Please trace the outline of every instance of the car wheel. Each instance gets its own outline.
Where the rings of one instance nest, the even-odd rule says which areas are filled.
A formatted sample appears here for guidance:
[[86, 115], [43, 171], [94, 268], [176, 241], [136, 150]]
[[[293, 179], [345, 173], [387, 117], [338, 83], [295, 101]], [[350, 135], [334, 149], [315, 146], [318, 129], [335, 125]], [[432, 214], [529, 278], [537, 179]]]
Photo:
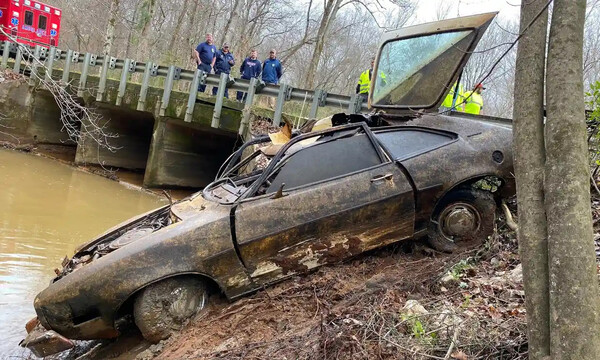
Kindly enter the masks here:
[[488, 236], [493, 235], [496, 205], [492, 194], [486, 191], [474, 189], [458, 189], [447, 195], [438, 206], [429, 227], [429, 243], [434, 249], [444, 252], [452, 252], [480, 246]]
[[134, 302], [134, 321], [145, 339], [153, 343], [168, 338], [173, 332], [181, 329], [186, 320], [205, 307], [208, 297], [206, 283], [200, 279], [189, 277], [167, 279], [151, 285], [144, 289], [136, 298]]

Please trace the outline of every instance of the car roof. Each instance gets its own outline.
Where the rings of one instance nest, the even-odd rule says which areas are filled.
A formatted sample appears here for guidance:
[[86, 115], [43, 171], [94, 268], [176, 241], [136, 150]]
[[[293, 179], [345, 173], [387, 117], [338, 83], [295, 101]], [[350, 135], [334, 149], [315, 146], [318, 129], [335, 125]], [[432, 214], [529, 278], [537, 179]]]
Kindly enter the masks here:
[[454, 133], [462, 137], [469, 137], [487, 131], [496, 131], [505, 132], [508, 136], [512, 131], [510, 123], [505, 119], [507, 122], [503, 123], [499, 121], [494, 121], [495, 118], [477, 118], [465, 116], [431, 115], [425, 115], [408, 121], [392, 120], [388, 120], [391, 126], [379, 128], [372, 128], [371, 130], [376, 133], [380, 131], [384, 131], [391, 128], [414, 127]]

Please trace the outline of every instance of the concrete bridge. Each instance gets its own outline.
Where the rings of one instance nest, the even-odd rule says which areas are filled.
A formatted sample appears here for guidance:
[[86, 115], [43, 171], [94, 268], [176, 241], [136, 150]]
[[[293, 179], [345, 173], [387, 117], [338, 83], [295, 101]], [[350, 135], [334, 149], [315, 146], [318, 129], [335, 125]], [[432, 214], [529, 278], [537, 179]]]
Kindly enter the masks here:
[[[320, 107], [334, 107], [339, 112], [355, 113], [366, 110], [367, 106], [359, 97], [330, 94], [322, 90], [305, 90], [293, 88], [285, 84], [265, 86], [255, 79], [248, 81], [209, 74], [181, 69], [174, 66], [161, 66], [150, 62], [140, 63], [130, 59], [119, 59], [55, 48], [27, 47], [11, 41], [1, 43], [2, 57], [0, 68], [29, 75], [28, 82], [0, 82], [0, 113], [3, 117], [0, 130], [10, 136], [0, 136], [9, 141], [17, 139], [21, 142], [77, 146], [75, 162], [79, 164], [93, 164], [144, 171], [144, 187], [202, 187], [213, 180], [219, 166], [230, 154], [239, 140], [248, 138], [250, 121], [256, 116], [267, 117], [280, 124], [286, 103], [292, 101], [300, 102], [310, 109], [308, 118], [316, 118]], [[63, 125], [65, 111], [64, 104], [56, 101], [56, 84], [66, 90], [79, 102], [101, 117], [100, 123], [105, 133], [119, 135], [108, 140], [114, 151], [86, 138], [85, 133], [80, 139], [70, 139]], [[254, 104], [255, 94], [277, 97], [275, 110], [257, 108]], [[223, 98], [226, 83], [231, 90], [245, 91], [248, 95], [244, 104]], [[200, 83], [220, 87], [216, 97], [196, 93]], [[79, 121], [86, 121], [83, 116]]]

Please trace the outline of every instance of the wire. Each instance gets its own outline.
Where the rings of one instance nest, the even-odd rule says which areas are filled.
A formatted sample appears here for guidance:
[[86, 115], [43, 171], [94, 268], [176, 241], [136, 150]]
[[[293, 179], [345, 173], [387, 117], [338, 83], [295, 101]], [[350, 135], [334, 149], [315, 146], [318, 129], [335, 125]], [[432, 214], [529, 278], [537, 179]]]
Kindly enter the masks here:
[[[499, 58], [493, 64], [490, 69], [484, 77], [476, 83], [482, 83], [491, 76], [493, 72], [502, 60], [504, 58], [505, 58], [512, 49], [531, 27], [540, 17], [547, 9], [554, 0], [549, 0], [540, 11], [536, 15], [519, 34], [516, 38]], [[446, 114], [456, 109], [457, 106], [464, 104], [471, 98], [473, 92], [470, 92], [469, 96], [460, 103], [452, 107], [447, 110], [440, 112], [437, 114]]]

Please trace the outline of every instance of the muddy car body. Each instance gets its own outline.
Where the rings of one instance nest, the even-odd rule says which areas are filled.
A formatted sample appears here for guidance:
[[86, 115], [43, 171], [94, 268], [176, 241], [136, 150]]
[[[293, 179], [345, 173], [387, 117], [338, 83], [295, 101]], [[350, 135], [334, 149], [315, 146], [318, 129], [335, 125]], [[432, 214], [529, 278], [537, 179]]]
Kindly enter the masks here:
[[[212, 285], [232, 300], [298, 273], [302, 273], [324, 264], [339, 262], [368, 250], [405, 239], [429, 235], [437, 238], [442, 250], [450, 250], [462, 240], [483, 240], [494, 216], [493, 195], [474, 188], [474, 184], [487, 179], [495, 195], [513, 192], [511, 140], [510, 127], [455, 116], [406, 114], [415, 109], [408, 105], [394, 114], [359, 117], [339, 115], [334, 122], [350, 123], [319, 131], [297, 133], [276, 151], [264, 149], [273, 145], [266, 136], [247, 143], [229, 158], [212, 184], [191, 197], [140, 216], [119, 225], [79, 248], [75, 255], [63, 263], [63, 268], [50, 286], [37, 296], [34, 304], [39, 320], [44, 327], [74, 340], [117, 337], [122, 320], [132, 314], [145, 336], [153, 331], [147, 329], [155, 320], [142, 319], [149, 305], [143, 297], [166, 282], [181, 279]], [[482, 18], [471, 17], [468, 49], [472, 48], [493, 17], [488, 14]], [[369, 127], [366, 123], [389, 124], [391, 118], [408, 120], [396, 126]], [[440, 102], [447, 90], [432, 95], [432, 106]], [[443, 82], [446, 87], [457, 78], [452, 71]], [[465, 52], [456, 62], [456, 72], [464, 66]], [[200, 301], [204, 305], [205, 288], [202, 284]], [[392, 75], [390, 83], [397, 89]], [[456, 30], [456, 23], [447, 28]]]

